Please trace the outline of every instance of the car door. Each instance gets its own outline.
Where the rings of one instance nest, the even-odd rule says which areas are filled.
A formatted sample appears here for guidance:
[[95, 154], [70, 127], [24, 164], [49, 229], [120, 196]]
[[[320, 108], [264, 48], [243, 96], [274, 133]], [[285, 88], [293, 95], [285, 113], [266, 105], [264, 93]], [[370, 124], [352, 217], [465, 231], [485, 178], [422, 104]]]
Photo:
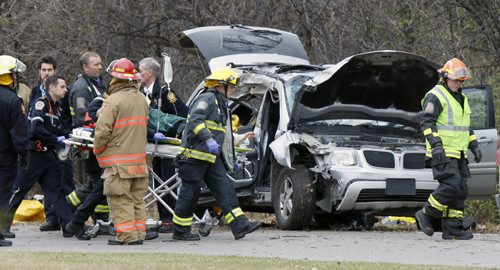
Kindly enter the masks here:
[[462, 88], [464, 94], [467, 96], [471, 110], [471, 126], [474, 130], [476, 136], [483, 156], [480, 163], [474, 162], [474, 156], [470, 150], [468, 153], [469, 166], [471, 174], [471, 178], [468, 183], [469, 189], [469, 195], [468, 199], [490, 199], [496, 188], [496, 155], [498, 135], [495, 125], [495, 114], [492, 89], [490, 86], [473, 86]]

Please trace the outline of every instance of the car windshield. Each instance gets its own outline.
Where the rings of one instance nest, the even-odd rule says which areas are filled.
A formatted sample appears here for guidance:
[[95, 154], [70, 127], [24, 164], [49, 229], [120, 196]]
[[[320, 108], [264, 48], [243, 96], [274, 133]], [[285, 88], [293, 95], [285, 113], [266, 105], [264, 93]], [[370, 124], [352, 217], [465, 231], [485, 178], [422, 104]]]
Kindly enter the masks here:
[[285, 82], [285, 95], [287, 108], [289, 113], [290, 113], [294, 104], [295, 99], [297, 92], [301, 89], [305, 82], [312, 78], [312, 77], [308, 76], [300, 75], [294, 77], [290, 79]]
[[391, 136], [396, 130], [399, 135], [404, 134], [415, 136], [420, 133], [418, 129], [413, 127], [401, 124], [377, 120], [359, 119], [331, 119], [325, 120], [314, 121], [302, 124], [301, 128], [311, 131], [317, 134], [322, 134], [335, 133], [336, 130], [347, 133], [356, 133], [360, 132], [370, 134], [386, 135]]

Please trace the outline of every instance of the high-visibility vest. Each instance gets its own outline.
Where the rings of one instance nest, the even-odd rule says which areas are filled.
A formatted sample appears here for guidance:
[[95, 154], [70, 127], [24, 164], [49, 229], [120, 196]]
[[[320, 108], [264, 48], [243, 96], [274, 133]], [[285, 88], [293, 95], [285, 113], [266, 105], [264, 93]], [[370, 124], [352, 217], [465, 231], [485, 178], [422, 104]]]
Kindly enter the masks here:
[[[464, 101], [463, 108], [459, 103], [443, 85], [437, 85], [432, 89], [426, 95], [431, 94], [435, 95], [440, 102], [443, 109], [439, 115], [436, 122], [438, 133], [441, 138], [447, 157], [460, 159], [462, 151], [466, 157], [469, 142], [470, 120], [471, 111], [466, 96], [462, 94]], [[432, 157], [431, 151], [431, 147], [428, 141], [426, 140], [427, 157]]]

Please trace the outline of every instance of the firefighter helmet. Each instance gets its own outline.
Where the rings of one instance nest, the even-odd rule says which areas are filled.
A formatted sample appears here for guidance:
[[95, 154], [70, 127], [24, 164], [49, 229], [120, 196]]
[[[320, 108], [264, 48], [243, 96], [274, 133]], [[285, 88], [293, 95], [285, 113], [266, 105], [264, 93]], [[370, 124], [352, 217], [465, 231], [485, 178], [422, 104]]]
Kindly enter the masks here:
[[11, 85], [14, 81], [13, 77], [9, 74], [13, 73], [17, 73], [24, 72], [26, 69], [26, 65], [19, 60], [11, 56], [7, 55], [1, 55], [0, 58], [0, 85]]
[[129, 80], [138, 80], [140, 79], [140, 75], [137, 71], [134, 64], [129, 59], [125, 58], [123, 58], [116, 60], [112, 61], [110, 65], [108, 66], [107, 70], [110, 74], [112, 76], [115, 78]]
[[455, 58], [448, 60], [442, 68], [437, 71], [446, 79], [457, 80], [465, 81], [471, 78], [471, 73], [469, 68], [460, 60], [456, 58]]
[[226, 67], [215, 70], [210, 76], [206, 77], [204, 85], [206, 87], [210, 87], [221, 86], [230, 84], [237, 85], [238, 81], [238, 73], [234, 70], [230, 68]]

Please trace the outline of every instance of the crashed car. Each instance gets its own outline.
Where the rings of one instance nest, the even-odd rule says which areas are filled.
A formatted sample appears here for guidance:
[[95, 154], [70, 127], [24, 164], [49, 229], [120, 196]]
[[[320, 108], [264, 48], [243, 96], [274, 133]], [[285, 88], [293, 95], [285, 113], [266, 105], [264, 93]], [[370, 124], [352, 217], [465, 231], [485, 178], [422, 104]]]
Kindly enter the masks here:
[[[310, 64], [303, 46], [298, 37], [291, 33], [270, 28], [238, 26], [212, 26], [183, 31], [179, 39], [181, 46], [197, 51], [207, 71], [230, 65], [240, 73], [239, 88], [231, 98], [231, 109], [242, 121], [241, 132], [252, 130], [257, 134], [249, 146], [255, 152], [246, 154], [243, 171], [230, 174], [242, 206], [245, 210], [275, 213], [278, 226], [283, 229], [301, 229], [309, 227], [313, 223], [331, 224], [346, 217], [352, 217], [369, 229], [373, 224], [375, 215], [411, 215], [422, 206], [438, 184], [433, 178], [431, 170], [424, 167], [425, 141], [419, 126], [422, 98], [438, 81], [437, 64], [415, 54], [397, 51], [376, 51], [351, 56], [336, 64], [319, 66]], [[498, 134], [494, 128], [492, 90], [486, 86], [464, 89], [470, 100], [474, 126], [485, 159], [479, 164], [471, 163], [470, 198], [489, 199], [495, 189], [495, 148]], [[199, 205], [209, 205], [215, 202], [206, 188], [202, 192]], [[201, 83], [189, 99], [188, 104], [204, 90]]]

